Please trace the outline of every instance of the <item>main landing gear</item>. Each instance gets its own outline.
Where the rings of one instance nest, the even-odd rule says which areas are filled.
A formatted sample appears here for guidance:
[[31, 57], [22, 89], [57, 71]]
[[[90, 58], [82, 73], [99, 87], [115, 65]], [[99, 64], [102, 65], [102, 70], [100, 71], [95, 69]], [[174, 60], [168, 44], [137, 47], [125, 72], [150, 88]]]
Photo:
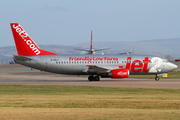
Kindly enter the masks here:
[[88, 79], [90, 81], [99, 81], [100, 79], [100, 77], [98, 76], [93, 77], [95, 76], [89, 76]]

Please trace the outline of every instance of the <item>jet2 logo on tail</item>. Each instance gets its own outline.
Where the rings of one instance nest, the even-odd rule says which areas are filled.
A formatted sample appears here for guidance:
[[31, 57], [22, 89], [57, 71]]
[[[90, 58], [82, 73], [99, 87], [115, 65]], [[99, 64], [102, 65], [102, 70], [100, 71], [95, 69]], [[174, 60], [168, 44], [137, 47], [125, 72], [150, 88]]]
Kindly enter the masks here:
[[[20, 25], [14, 26], [16, 25], [11, 26], [16, 30], [17, 34], [18, 32], [19, 34], [29, 47], [30, 48], [33, 50], [31, 51], [35, 51], [33, 52], [37, 54], [35, 55], [39, 55], [41, 53], [35, 43], [32, 42], [32, 41], [26, 32], [24, 31], [23, 30]], [[27, 40], [28, 39], [30, 40]]]
[[[27, 37], [28, 36], [26, 32], [21, 29], [20, 25], [17, 26], [13, 25], [12, 27], [16, 30], [17, 34], [18, 32], [20, 36], [24, 39], [24, 37]], [[26, 39], [25, 40], [26, 42]]]

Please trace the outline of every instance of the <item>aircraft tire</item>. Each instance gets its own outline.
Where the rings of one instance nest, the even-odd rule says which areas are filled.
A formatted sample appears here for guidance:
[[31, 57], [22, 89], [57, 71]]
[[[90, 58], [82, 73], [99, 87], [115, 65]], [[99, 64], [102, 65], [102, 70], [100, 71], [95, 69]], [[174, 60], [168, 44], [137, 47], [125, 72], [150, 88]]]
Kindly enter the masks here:
[[88, 79], [89, 81], [93, 81], [94, 79], [94, 77], [93, 76], [89, 76]]
[[99, 76], [95, 76], [94, 79], [94, 81], [99, 81], [100, 80]]
[[158, 81], [159, 81], [159, 77], [155, 77], [155, 80]]

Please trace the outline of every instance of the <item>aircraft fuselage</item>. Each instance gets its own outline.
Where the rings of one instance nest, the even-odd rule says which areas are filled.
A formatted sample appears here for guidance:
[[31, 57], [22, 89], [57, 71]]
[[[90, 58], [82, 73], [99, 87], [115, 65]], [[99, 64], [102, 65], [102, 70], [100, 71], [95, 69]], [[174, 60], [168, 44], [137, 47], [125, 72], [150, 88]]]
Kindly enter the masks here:
[[130, 74], [130, 75], [137, 74], [158, 74], [170, 72], [176, 68], [176, 65], [167, 61], [166, 59], [162, 59], [158, 57], [139, 55], [47, 55], [45, 56], [28, 56], [33, 59], [28, 61], [18, 60], [14, 59], [17, 63], [22, 64], [26, 66], [32, 67], [40, 70], [45, 71], [56, 73], [65, 74], [77, 75], [81, 75], [92, 74], [89, 72], [88, 74], [88, 66], [98, 66], [107, 68], [112, 69], [124, 68], [129, 70]]

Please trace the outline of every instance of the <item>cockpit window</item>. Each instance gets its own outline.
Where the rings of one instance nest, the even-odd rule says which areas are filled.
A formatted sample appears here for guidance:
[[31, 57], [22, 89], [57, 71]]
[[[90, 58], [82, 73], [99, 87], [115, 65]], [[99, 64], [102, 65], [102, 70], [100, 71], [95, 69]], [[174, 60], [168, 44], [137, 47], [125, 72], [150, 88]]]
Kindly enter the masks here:
[[166, 59], [162, 59], [163, 62], [170, 62]]

